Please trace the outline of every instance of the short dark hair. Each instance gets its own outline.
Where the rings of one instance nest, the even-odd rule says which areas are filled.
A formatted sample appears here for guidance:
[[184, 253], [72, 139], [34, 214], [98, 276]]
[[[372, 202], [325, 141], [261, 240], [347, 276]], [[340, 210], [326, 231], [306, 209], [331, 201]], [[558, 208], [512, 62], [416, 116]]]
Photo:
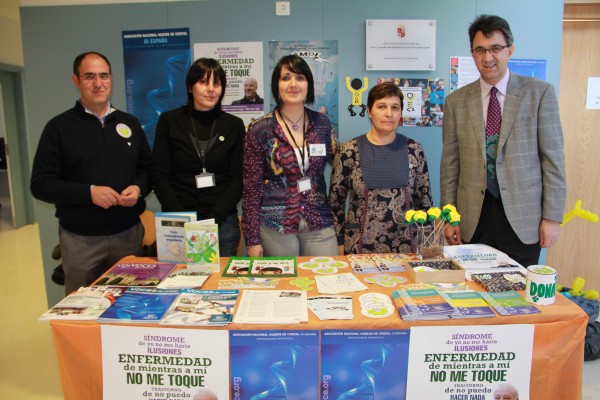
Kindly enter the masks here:
[[368, 92], [367, 107], [370, 112], [375, 101], [388, 97], [392, 96], [399, 97], [401, 109], [403, 109], [403, 101], [404, 97], [401, 89], [392, 82], [387, 81], [378, 84], [372, 87]]
[[188, 98], [188, 103], [187, 105], [190, 109], [194, 107], [194, 99], [192, 91], [193, 86], [206, 75], [207, 79], [213, 79], [213, 82], [217, 80], [219, 81], [222, 89], [219, 99], [215, 107], [217, 110], [221, 110], [221, 104], [225, 95], [226, 83], [226, 74], [222, 67], [217, 60], [210, 58], [199, 58], [191, 65], [186, 76], [186, 86]]
[[315, 102], [314, 87], [314, 80], [311, 69], [303, 58], [294, 54], [284, 56], [279, 60], [274, 69], [271, 80], [271, 89], [273, 97], [278, 105], [281, 105], [281, 99], [279, 93], [279, 81], [281, 74], [282, 67], [285, 66], [290, 71], [296, 74], [303, 75], [307, 80], [308, 86], [308, 90], [306, 98], [306, 103], [311, 104]]
[[487, 37], [491, 37], [494, 31], [500, 31], [504, 36], [507, 46], [512, 46], [514, 41], [513, 35], [507, 21], [499, 16], [491, 15], [484, 15], [479, 16], [473, 21], [469, 27], [468, 32], [470, 40], [470, 46], [472, 50], [475, 35], [480, 32]]
[[111, 65], [107, 57], [100, 53], [93, 51], [88, 51], [77, 56], [74, 61], [73, 66], [73, 74], [79, 77], [79, 69], [84, 58], [88, 56], [89, 55], [94, 55], [100, 57], [106, 62], [109, 67], [109, 73], [113, 74], [112, 73], [111, 69]]

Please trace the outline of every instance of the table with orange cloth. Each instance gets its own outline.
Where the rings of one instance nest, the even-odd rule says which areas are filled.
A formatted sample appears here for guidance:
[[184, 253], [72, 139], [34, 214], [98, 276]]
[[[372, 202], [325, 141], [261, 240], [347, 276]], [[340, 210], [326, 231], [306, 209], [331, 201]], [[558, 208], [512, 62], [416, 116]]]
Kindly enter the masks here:
[[[352, 293], [353, 301], [354, 319], [321, 321], [310, 311], [308, 324], [286, 325], [231, 324], [225, 327], [177, 327], [177, 329], [277, 330], [296, 329], [318, 330], [333, 329], [360, 330], [392, 330], [408, 329], [413, 326], [535, 324], [530, 387], [530, 400], [564, 399], [577, 400], [582, 398], [582, 377], [584, 342], [588, 317], [582, 309], [560, 294], [556, 296], [556, 304], [549, 306], [540, 306], [541, 314], [470, 319], [455, 319], [439, 321], [402, 321], [397, 313], [383, 319], [372, 319], [361, 315], [359, 298], [364, 292]], [[93, 321], [56, 321], [51, 321], [57, 355], [58, 365], [65, 399], [101, 400], [103, 396], [102, 371], [101, 324]], [[213, 273], [201, 288], [208, 290], [218, 289], [218, 284], [221, 274]], [[367, 284], [370, 292], [377, 292], [389, 295], [399, 287], [386, 288], [372, 284]], [[297, 289], [288, 282], [294, 278], [281, 278], [276, 290]], [[126, 258], [128, 262], [156, 262], [153, 258]], [[313, 277], [311, 271], [298, 269], [298, 277]], [[127, 324], [127, 326], [140, 326], [163, 327], [156, 324]], [[307, 296], [318, 295], [316, 284]], [[221, 258], [221, 271], [227, 263], [227, 258]], [[355, 275], [362, 281], [371, 274]], [[298, 262], [308, 261], [310, 257], [299, 257]], [[349, 267], [338, 272], [353, 272]], [[480, 290], [476, 284], [468, 283], [476, 290]], [[345, 257], [334, 257], [347, 262]], [[408, 277], [402, 273], [395, 273], [400, 276]]]

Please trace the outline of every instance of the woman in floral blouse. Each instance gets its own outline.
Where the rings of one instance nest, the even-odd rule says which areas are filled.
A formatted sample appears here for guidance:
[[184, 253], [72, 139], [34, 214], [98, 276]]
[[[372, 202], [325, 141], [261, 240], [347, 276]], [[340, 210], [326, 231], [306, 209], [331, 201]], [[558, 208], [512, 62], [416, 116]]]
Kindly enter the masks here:
[[[410, 209], [420, 209], [427, 210], [432, 204], [430, 189], [430, 181], [426, 159], [421, 144], [396, 132], [402, 116], [403, 95], [400, 89], [391, 82], [385, 82], [375, 86], [369, 91], [367, 106], [372, 127], [367, 133], [342, 144], [334, 159], [329, 198], [338, 240], [340, 254], [383, 253], [393, 252], [400, 253], [414, 252], [415, 231], [403, 223], [405, 212]], [[346, 211], [346, 200], [349, 196], [349, 207]]]
[[243, 184], [242, 207], [243, 211], [242, 224], [248, 256], [279, 256], [334, 255], [338, 252], [332, 217], [327, 198], [324, 170], [327, 163], [331, 163], [336, 135], [327, 116], [304, 107], [305, 103], [314, 103], [314, 82], [310, 68], [302, 58], [296, 55], [288, 55], [280, 59], [273, 72], [271, 86], [272, 93], [278, 105], [275, 110], [250, 124], [244, 143]]

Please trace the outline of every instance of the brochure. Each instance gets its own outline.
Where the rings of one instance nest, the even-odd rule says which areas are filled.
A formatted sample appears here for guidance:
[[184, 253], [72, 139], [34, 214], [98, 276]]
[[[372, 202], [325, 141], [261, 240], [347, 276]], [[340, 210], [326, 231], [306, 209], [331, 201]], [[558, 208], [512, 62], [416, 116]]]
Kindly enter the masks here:
[[219, 242], [218, 225], [214, 223], [214, 219], [194, 222], [189, 222], [184, 224], [185, 238], [185, 242], [186, 262], [188, 269], [197, 272], [207, 272], [205, 273], [219, 272], [220, 268], [219, 255]]
[[235, 278], [228, 278], [220, 279], [218, 285], [218, 289], [222, 290], [229, 289], [275, 289], [279, 283], [279, 279], [275, 278], [265, 278], [243, 277], [237, 277]]
[[465, 291], [457, 291], [439, 292], [445, 300], [455, 308], [456, 312], [450, 318], [484, 318], [495, 317], [496, 315], [479, 293], [471, 290], [467, 290]]
[[520, 272], [513, 271], [511, 272], [488, 272], [471, 274], [471, 279], [487, 291], [490, 292], [502, 292], [510, 290], [521, 291], [525, 290], [526, 284], [526, 275]]
[[153, 288], [137, 288], [128, 288], [126, 292], [117, 299], [118, 300], [102, 313], [98, 319], [101, 322], [124, 322], [147, 323], [158, 323], [173, 302], [179, 294], [178, 290], [164, 290]]
[[252, 257], [235, 257], [230, 257], [222, 276], [225, 277], [263, 277], [271, 275], [278, 277], [293, 277], [297, 276], [296, 261], [296, 257], [262, 257], [258, 258]]
[[433, 320], [448, 319], [455, 311], [454, 307], [445, 300], [436, 289], [429, 285], [422, 285], [417, 284], [405, 286], [401, 289], [392, 292], [392, 299], [397, 308], [401, 318], [408, 321], [417, 320]]
[[95, 282], [92, 284], [95, 286], [122, 286], [131, 287], [140, 286], [145, 287], [152, 286], [156, 286], [175, 268], [176, 264], [170, 263], [144, 262], [127, 262], [126, 259], [116, 264]]
[[319, 276], [315, 276], [318, 292], [322, 294], [337, 294], [354, 292], [368, 290], [367, 286], [363, 284], [360, 280], [350, 273]]
[[50, 309], [40, 316], [39, 320], [95, 320], [109, 307], [115, 302], [115, 300], [125, 292], [126, 288], [105, 286], [106, 287], [82, 287], [75, 292], [71, 293]]
[[308, 308], [321, 320], [349, 320], [353, 319], [353, 315], [352, 296], [314, 296], [307, 299]]
[[158, 262], [186, 263], [185, 248], [185, 242], [184, 223], [196, 221], [197, 217], [197, 212], [156, 212], [155, 217], [156, 241]]
[[211, 275], [207, 273], [191, 271], [187, 269], [181, 269], [179, 270], [174, 270], [156, 287], [160, 289], [173, 289], [196, 288], [200, 288]]
[[514, 315], [533, 314], [542, 312], [538, 308], [528, 302], [515, 291], [507, 291], [505, 292], [497, 292], [481, 293], [484, 300], [501, 316]]
[[297, 290], [243, 290], [239, 306], [234, 317], [234, 323], [275, 324], [288, 324], [308, 322], [307, 296], [305, 291]]
[[204, 290], [184, 289], [173, 303], [160, 322], [161, 325], [180, 325], [203, 326], [223, 326], [229, 324], [233, 318], [233, 314], [238, 294], [238, 290], [229, 290], [225, 291], [213, 290]]

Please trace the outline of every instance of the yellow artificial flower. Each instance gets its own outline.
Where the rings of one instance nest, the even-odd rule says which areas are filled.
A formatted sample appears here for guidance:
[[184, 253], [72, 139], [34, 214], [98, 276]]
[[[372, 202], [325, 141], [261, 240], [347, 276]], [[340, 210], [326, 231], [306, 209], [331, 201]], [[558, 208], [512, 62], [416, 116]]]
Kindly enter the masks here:
[[419, 210], [415, 212], [414, 219], [416, 223], [423, 224], [427, 221], [427, 214], [425, 211]]
[[456, 207], [450, 204], [446, 204], [443, 208], [443, 211], [456, 212], [457, 212]]
[[455, 212], [450, 212], [449, 215], [448, 223], [453, 226], [456, 226], [460, 221], [460, 215], [458, 212], [454, 211]]
[[437, 219], [441, 216], [441, 210], [437, 207], [432, 207], [428, 209], [427, 213], [430, 221], [433, 221]]
[[412, 210], [407, 210], [405, 214], [405, 222], [410, 224], [413, 223], [414, 223], [415, 210], [410, 209]]

